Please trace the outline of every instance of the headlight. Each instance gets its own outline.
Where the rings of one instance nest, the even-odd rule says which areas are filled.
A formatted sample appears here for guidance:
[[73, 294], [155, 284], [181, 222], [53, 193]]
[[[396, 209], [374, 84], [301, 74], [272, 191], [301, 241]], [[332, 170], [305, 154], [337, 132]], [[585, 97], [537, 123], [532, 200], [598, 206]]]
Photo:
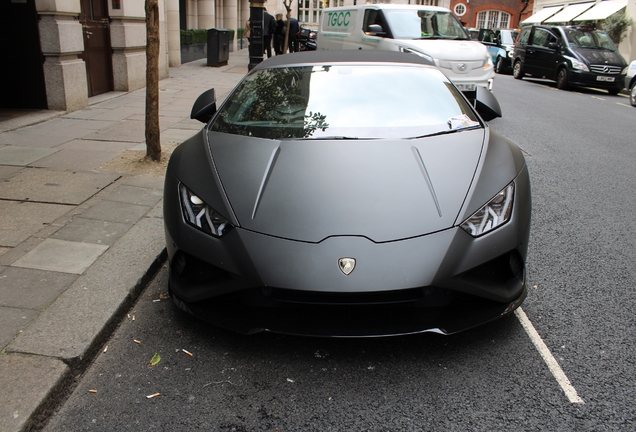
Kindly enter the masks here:
[[586, 64], [572, 57], [568, 56], [564, 56], [564, 58], [568, 59], [571, 63], [573, 69], [580, 70], [585, 72], [589, 72], [589, 69]]
[[485, 205], [472, 215], [464, 222], [460, 225], [466, 232], [475, 237], [485, 234], [506, 223], [510, 217], [512, 209], [514, 194], [514, 183], [511, 183], [501, 191]]
[[494, 67], [492, 60], [492, 59], [489, 54], [489, 56], [487, 56], [486, 60], [483, 67], [486, 70], [490, 69]]
[[627, 66], [622, 70], [621, 75], [626, 75], [628, 73], [629, 67], [630, 66]]
[[206, 233], [217, 237], [221, 237], [232, 229], [233, 225], [216, 211], [201, 200], [198, 196], [194, 194], [181, 183], [179, 188], [183, 214], [184, 218], [188, 224], [196, 227]]
[[507, 57], [509, 58], [513, 58], [514, 52], [513, 50], [507, 50]]

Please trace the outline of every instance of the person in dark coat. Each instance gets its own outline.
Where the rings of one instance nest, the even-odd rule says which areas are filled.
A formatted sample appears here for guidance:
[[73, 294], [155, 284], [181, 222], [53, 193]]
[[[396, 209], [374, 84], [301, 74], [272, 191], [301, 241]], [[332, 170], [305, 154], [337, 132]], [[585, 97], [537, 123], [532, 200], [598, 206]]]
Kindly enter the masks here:
[[276, 29], [274, 33], [273, 39], [274, 49], [276, 55], [282, 55], [283, 53], [284, 42], [286, 29], [285, 24], [282, 18], [284, 16], [279, 12], [276, 16], [276, 25], [277, 23]]
[[298, 34], [300, 29], [299, 24], [297, 18], [291, 17], [289, 21], [289, 52], [299, 52], [298, 39]]
[[274, 16], [273, 16], [267, 12], [266, 8], [263, 8], [263, 36], [264, 52], [266, 52], [269, 59], [272, 55], [271, 50], [272, 40], [272, 36], [274, 32], [276, 23], [275, 22]]

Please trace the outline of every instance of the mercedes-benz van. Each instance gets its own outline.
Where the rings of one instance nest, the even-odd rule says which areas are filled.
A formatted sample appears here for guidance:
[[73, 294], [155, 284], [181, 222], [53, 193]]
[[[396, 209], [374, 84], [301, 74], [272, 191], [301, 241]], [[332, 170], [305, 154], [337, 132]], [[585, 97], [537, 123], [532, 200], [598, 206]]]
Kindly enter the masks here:
[[323, 11], [318, 32], [317, 43], [319, 50], [374, 49], [409, 52], [426, 58], [448, 76], [455, 86], [470, 97], [478, 85], [492, 90], [494, 75], [494, 67], [490, 56], [485, 46], [478, 41], [472, 40], [450, 10], [442, 7], [387, 4], [368, 4], [359, 6], [328, 8]]
[[617, 94], [623, 89], [625, 76], [627, 72], [627, 64], [610, 38], [606, 33], [584, 26], [565, 26], [534, 25], [523, 27], [515, 45], [513, 64], [513, 76], [519, 80], [527, 74], [537, 78], [553, 79], [559, 89], [566, 89], [571, 86], [591, 87], [605, 89], [611, 94]]

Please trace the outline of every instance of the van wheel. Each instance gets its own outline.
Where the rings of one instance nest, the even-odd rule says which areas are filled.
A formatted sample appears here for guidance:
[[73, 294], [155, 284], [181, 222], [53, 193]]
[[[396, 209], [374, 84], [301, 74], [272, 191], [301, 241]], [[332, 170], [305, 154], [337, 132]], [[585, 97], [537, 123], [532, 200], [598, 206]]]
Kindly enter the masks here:
[[521, 79], [523, 78], [525, 74], [524, 72], [520, 61], [516, 61], [514, 64], [513, 69], [513, 77], [516, 79]]
[[497, 57], [496, 63], [495, 66], [495, 72], [499, 74], [503, 73], [503, 58], [501, 57]]
[[561, 68], [558, 72], [557, 77], [557, 88], [563, 90], [567, 90], [568, 88], [568, 80], [567, 71], [565, 68]]
[[630, 94], [630, 104], [635, 107], [636, 107], [636, 82], [634, 82], [631, 87]]

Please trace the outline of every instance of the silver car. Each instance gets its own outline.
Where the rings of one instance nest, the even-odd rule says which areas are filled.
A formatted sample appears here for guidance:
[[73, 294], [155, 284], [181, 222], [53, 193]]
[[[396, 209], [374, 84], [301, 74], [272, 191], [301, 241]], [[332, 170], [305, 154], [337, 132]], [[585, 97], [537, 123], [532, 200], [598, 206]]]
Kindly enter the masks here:
[[636, 60], [631, 62], [628, 68], [627, 74], [625, 77], [625, 88], [629, 93], [630, 102], [632, 106], [636, 107]]
[[475, 109], [439, 70], [417, 55], [393, 51], [321, 51], [274, 57], [257, 65], [217, 109], [214, 90], [206, 91], [194, 104], [192, 117], [207, 123], [201, 131], [174, 150], [167, 170], [164, 193], [164, 219], [170, 271], [169, 286], [174, 302], [182, 309], [216, 325], [248, 334], [262, 331], [321, 336], [375, 336], [430, 332], [449, 334], [473, 327], [513, 312], [526, 297], [526, 262], [531, 214], [529, 171], [520, 148], [488, 127], [487, 121], [501, 115], [499, 104], [487, 89], [478, 89]]

